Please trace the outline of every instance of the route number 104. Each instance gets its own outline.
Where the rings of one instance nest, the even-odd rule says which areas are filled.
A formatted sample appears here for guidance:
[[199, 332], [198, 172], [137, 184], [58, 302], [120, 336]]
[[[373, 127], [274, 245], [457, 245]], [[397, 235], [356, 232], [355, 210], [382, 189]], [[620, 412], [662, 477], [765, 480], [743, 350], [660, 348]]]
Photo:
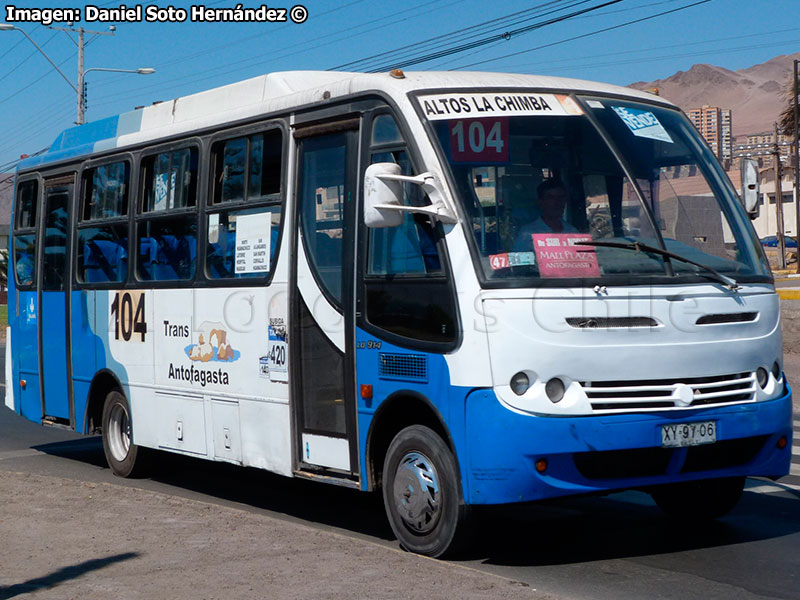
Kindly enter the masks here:
[[120, 291], [115, 294], [111, 307], [111, 313], [114, 317], [114, 334], [116, 341], [121, 338], [125, 341], [137, 341], [144, 342], [147, 330], [145, 307], [145, 293], [136, 291]]
[[450, 147], [453, 160], [459, 162], [506, 162], [509, 156], [508, 145], [508, 118], [473, 119], [455, 120], [450, 126]]

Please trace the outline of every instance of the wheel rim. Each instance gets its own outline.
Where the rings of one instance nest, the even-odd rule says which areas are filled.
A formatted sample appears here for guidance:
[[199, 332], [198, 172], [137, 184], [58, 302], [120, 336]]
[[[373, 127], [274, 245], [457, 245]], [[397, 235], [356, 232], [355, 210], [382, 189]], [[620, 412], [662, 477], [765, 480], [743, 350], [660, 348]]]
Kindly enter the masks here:
[[118, 461], [125, 460], [129, 452], [131, 442], [130, 421], [126, 407], [120, 404], [115, 404], [111, 410], [108, 424], [109, 430], [108, 434], [109, 448], [114, 459]]
[[440, 516], [441, 504], [439, 480], [437, 472], [431, 461], [419, 452], [410, 452], [403, 457], [398, 466], [394, 481], [393, 490], [395, 505], [399, 515], [405, 525], [411, 530], [420, 534], [425, 534], [434, 529]]

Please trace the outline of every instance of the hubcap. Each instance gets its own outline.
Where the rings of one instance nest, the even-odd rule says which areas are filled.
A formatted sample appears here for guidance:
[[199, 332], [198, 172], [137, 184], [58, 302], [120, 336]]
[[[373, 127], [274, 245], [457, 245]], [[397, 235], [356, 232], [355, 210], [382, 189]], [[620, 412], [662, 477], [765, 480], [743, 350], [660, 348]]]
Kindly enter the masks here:
[[109, 430], [108, 434], [109, 446], [111, 453], [115, 460], [120, 461], [125, 460], [128, 455], [131, 443], [131, 436], [129, 416], [126, 407], [120, 404], [115, 404], [111, 410], [108, 426]]
[[403, 457], [398, 466], [394, 481], [393, 492], [396, 507], [401, 518], [407, 527], [413, 531], [422, 534], [428, 533], [434, 528], [440, 515], [440, 491], [437, 472], [430, 460], [419, 452], [410, 452]]

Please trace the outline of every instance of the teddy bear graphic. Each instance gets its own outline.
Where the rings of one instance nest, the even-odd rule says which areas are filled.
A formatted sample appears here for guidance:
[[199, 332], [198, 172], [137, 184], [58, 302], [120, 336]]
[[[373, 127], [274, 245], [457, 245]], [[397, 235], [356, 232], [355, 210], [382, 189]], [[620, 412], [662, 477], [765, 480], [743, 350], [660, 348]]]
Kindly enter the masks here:
[[198, 335], [198, 343], [189, 346], [185, 349], [190, 360], [203, 362], [216, 361], [228, 362], [236, 360], [239, 354], [230, 344], [227, 337], [227, 331], [221, 327], [214, 327], [209, 330], [207, 329]]

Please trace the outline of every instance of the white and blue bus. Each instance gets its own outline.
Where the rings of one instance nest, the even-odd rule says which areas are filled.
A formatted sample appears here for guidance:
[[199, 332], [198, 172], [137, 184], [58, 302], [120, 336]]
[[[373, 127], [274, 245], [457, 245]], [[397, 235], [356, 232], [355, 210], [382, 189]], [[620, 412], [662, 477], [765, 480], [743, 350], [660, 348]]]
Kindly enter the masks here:
[[402, 547], [437, 557], [463, 540], [471, 507], [636, 488], [649, 491], [665, 513], [694, 518], [722, 516], [736, 504], [747, 476], [781, 477], [790, 471], [792, 395], [783, 375], [779, 304], [768, 264], [731, 182], [680, 110], [656, 96], [620, 87], [567, 79], [492, 73], [402, 73], [291, 72], [271, 74], [65, 130], [45, 154], [22, 162], [17, 170], [11, 248], [6, 406], [34, 422], [102, 436], [109, 466], [119, 476], [134, 475], [154, 451], [168, 451], [371, 491], [381, 489], [388, 517]]

